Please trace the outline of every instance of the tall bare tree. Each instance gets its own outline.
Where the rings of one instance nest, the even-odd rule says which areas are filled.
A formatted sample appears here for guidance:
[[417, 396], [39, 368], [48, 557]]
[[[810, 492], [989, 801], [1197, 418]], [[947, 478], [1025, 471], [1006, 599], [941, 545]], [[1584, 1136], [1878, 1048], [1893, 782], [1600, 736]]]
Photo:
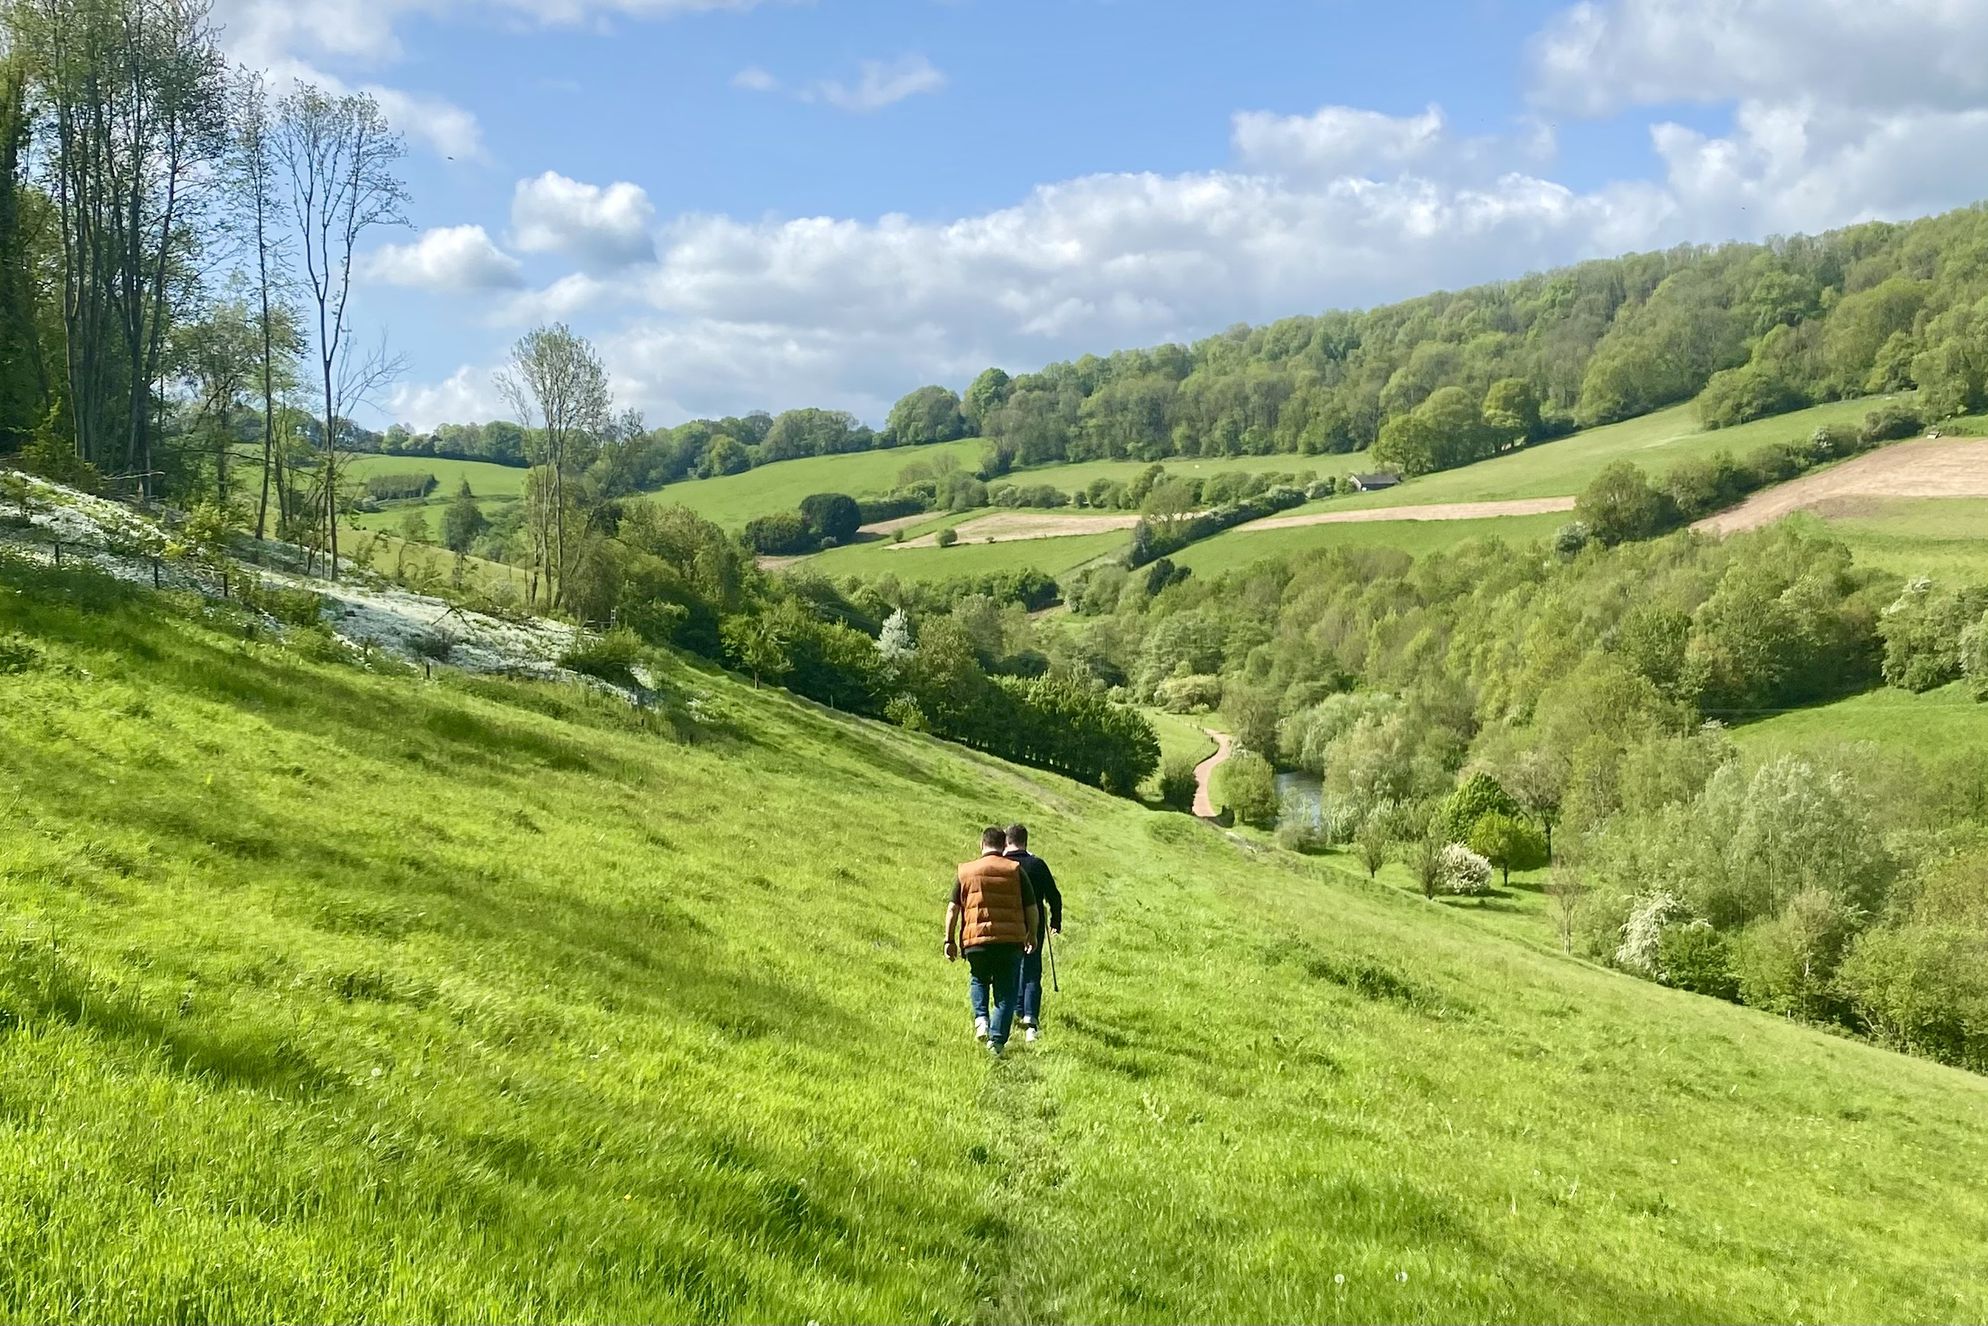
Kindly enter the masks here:
[[591, 343], [562, 323], [532, 330], [514, 345], [508, 366], [497, 375], [496, 384], [527, 430], [527, 454], [534, 466], [533, 484], [528, 493], [535, 558], [544, 566], [550, 602], [562, 602], [569, 545], [567, 477], [589, 462], [611, 422], [612, 401], [605, 367]]
[[289, 176], [310, 308], [315, 315], [316, 365], [322, 389], [321, 471], [316, 489], [332, 576], [338, 574], [339, 443], [351, 411], [400, 371], [401, 362], [381, 348], [369, 356], [354, 355], [347, 318], [356, 246], [363, 235], [375, 227], [405, 225], [406, 188], [396, 172], [405, 147], [372, 98], [364, 93], [333, 96], [314, 86], [302, 85], [280, 102], [272, 147]]
[[282, 451], [276, 446], [276, 394], [298, 350], [296, 320], [288, 299], [289, 238], [279, 221], [280, 202], [270, 106], [263, 74], [242, 68], [236, 75], [233, 91], [233, 132], [228, 177], [233, 196], [233, 220], [246, 248], [257, 307], [263, 444], [262, 479], [255, 526], [257, 540], [265, 538], [273, 481], [277, 498], [279, 523], [290, 515], [287, 509], [288, 486], [281, 482]]

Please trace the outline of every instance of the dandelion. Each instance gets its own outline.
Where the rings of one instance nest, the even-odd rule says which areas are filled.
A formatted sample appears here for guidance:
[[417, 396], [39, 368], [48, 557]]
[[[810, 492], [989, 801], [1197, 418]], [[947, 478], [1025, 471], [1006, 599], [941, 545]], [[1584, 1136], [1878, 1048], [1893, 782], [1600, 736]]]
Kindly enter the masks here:
[[1344, 1273], [1336, 1273], [1334, 1277], [1334, 1283], [1339, 1286], [1343, 1286], [1345, 1282], [1345, 1277]]
[[1398, 1283], [1405, 1283], [1408, 1278], [1408, 1274], [1405, 1269], [1397, 1271], [1396, 1279]]

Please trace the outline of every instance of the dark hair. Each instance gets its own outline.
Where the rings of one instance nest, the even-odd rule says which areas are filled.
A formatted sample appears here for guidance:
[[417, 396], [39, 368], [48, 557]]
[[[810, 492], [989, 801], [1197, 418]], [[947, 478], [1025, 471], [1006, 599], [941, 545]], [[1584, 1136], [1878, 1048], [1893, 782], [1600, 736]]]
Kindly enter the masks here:
[[984, 829], [981, 838], [982, 850], [1003, 850], [1007, 844], [1007, 836], [1005, 831], [998, 827], [989, 827]]
[[1008, 845], [1019, 848], [1026, 848], [1028, 841], [1028, 830], [1024, 825], [1017, 823], [1009, 826], [1006, 832], [1006, 838]]

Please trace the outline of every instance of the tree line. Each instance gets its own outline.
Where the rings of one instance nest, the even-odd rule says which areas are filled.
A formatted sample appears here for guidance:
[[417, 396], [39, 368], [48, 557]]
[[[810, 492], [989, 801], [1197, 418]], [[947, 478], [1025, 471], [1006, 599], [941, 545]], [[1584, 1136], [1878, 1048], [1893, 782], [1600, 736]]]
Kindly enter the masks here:
[[272, 530], [338, 562], [342, 458], [359, 433], [350, 420], [399, 369], [384, 345], [361, 344], [347, 314], [358, 246], [374, 229], [403, 224], [407, 195], [396, 171], [404, 146], [371, 98], [299, 84], [274, 97], [261, 75], [225, 63], [207, 0], [20, 0], [0, 13], [6, 48], [0, 74], [0, 449], [54, 478], [233, 509], [261, 535]]
[[1111, 698], [1090, 670], [1054, 666], [1039, 647], [1031, 611], [1056, 600], [1057, 583], [1036, 572], [1005, 573], [939, 585], [901, 584], [893, 578], [839, 587], [818, 576], [762, 573], [747, 542], [682, 507], [636, 499], [611, 502], [596, 511], [564, 582], [566, 600], [581, 619], [603, 624], [626, 658], [645, 647], [672, 646], [718, 661], [762, 684], [775, 684], [844, 711], [887, 720], [1130, 796], [1159, 760], [1157, 741], [1143, 717]]
[[740, 471], [790, 457], [984, 438], [979, 474], [987, 480], [1021, 467], [1068, 461], [1372, 450], [1375, 464], [1414, 474], [1451, 467], [1699, 397], [1702, 422], [1717, 428], [1823, 401], [1915, 388], [1931, 421], [1988, 406], [1988, 213], [1976, 207], [1907, 223], [1868, 223], [1827, 233], [1630, 255], [1380, 306], [1236, 327], [1196, 342], [1086, 355], [1017, 376], [989, 367], [960, 392], [932, 384], [906, 394], [876, 431], [844, 412], [810, 409], [694, 421], [646, 436], [633, 463], [641, 487]]

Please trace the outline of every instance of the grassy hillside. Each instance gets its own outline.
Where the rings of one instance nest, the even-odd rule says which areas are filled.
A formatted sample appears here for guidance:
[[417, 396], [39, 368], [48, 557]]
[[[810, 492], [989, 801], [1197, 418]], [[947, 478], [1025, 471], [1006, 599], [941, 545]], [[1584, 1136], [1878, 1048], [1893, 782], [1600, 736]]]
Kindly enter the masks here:
[[1561, 513], [1446, 521], [1378, 521], [1279, 527], [1257, 531], [1244, 527], [1233, 528], [1172, 555], [1175, 562], [1203, 575], [1216, 575], [1272, 557], [1330, 547], [1389, 547], [1417, 556], [1451, 547], [1473, 538], [1495, 537], [1517, 544], [1548, 537], [1571, 517]]
[[454, 496], [462, 481], [467, 480], [478, 498], [517, 498], [522, 496], [528, 471], [524, 468], [478, 461], [412, 456], [359, 455], [352, 458], [343, 466], [342, 475], [356, 485], [375, 474], [433, 474], [439, 482], [434, 495], [443, 498]]
[[1765, 755], [1870, 741], [1923, 756], [1945, 755], [1962, 748], [1988, 749], [1988, 705], [1976, 702], [1964, 684], [1958, 683], [1920, 694], [1887, 687], [1830, 703], [1776, 714], [1734, 727], [1733, 737], [1747, 752]]
[[[1988, 1314], [1980, 1264], [1988, 1082], [1600, 971], [1296, 857], [1246, 854], [1206, 827], [687, 668], [668, 674], [666, 711], [545, 684], [372, 674], [279, 647], [211, 608], [3, 562], [0, 590], [0, 1027], [1, 1314], [9, 1318], [452, 1319], [1962, 1319]], [[937, 954], [945, 879], [978, 824], [1016, 814], [1031, 820], [1069, 898], [1047, 1039], [995, 1065], [968, 1040], [961, 972]]]
[[1168, 763], [1179, 757], [1198, 762], [1215, 753], [1217, 743], [1206, 732], [1203, 723], [1221, 727], [1221, 719], [1210, 716], [1190, 716], [1176, 714], [1157, 709], [1144, 709], [1144, 714], [1160, 741], [1161, 763], [1141, 788], [1141, 794], [1150, 800], [1158, 800], [1160, 775]]
[[[373, 570], [405, 582], [426, 577], [441, 585], [452, 582], [458, 558], [451, 551], [431, 544], [411, 543], [385, 532], [363, 532], [352, 537], [345, 545], [346, 556], [359, 559]], [[466, 587], [485, 593], [506, 593], [523, 604], [531, 581], [525, 568], [472, 556], [462, 559]]]
[[803, 498], [821, 492], [839, 492], [858, 497], [877, 495], [896, 487], [899, 473], [908, 465], [948, 454], [969, 471], [977, 466], [985, 443], [977, 437], [934, 445], [876, 450], [777, 462], [732, 475], [672, 483], [652, 494], [655, 500], [683, 505], [720, 525], [736, 530], [756, 516], [795, 509]]
[[1694, 405], [1684, 404], [1579, 433], [1476, 464], [1416, 478], [1384, 492], [1333, 500], [1342, 507], [1371, 507], [1440, 502], [1479, 501], [1578, 494], [1595, 475], [1616, 460], [1629, 459], [1654, 476], [1664, 473], [1674, 464], [1728, 450], [1738, 456], [1755, 446], [1807, 437], [1818, 425], [1861, 422], [1882, 397], [1829, 403], [1724, 429], [1706, 430], [1699, 425]]
[[453, 499], [466, 478], [486, 517], [494, 518], [501, 507], [522, 497], [527, 469], [484, 462], [423, 457], [362, 455], [350, 459], [343, 473], [353, 486], [361, 485], [368, 476], [378, 474], [433, 474], [439, 482], [431, 494], [423, 502], [397, 502], [377, 512], [358, 513], [347, 517], [345, 523], [357, 529], [398, 533], [403, 528], [409, 511], [419, 511], [432, 539], [440, 539], [443, 508]]
[[1846, 505], [1821, 517], [1804, 515], [1800, 519], [1824, 519], [1830, 532], [1853, 547], [1858, 563], [1878, 566], [1907, 576], [1930, 575], [1935, 577], [1979, 581], [1988, 580], [1988, 498], [1873, 498]]
[[[870, 577], [893, 574], [904, 580], [939, 580], [957, 576], [989, 574], [1031, 568], [1059, 577], [1097, 558], [1114, 555], [1124, 549], [1130, 537], [1127, 531], [990, 542], [963, 541], [949, 548], [897, 546], [886, 540], [867, 541], [832, 549], [805, 559], [796, 565], [832, 577], [855, 575]], [[979, 509], [908, 528], [907, 537], [947, 525], [954, 525], [989, 514]]]

